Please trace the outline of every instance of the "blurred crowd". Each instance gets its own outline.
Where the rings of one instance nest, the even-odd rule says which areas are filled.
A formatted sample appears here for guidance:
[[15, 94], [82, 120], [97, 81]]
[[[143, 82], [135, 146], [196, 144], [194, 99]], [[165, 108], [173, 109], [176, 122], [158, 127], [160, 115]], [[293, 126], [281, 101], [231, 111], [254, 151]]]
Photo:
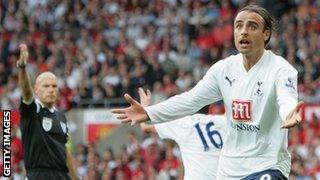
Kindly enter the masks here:
[[183, 168], [180, 153], [177, 147], [172, 141], [161, 141], [155, 134], [151, 134], [141, 141], [134, 132], [130, 132], [127, 137], [129, 143], [123, 146], [122, 150], [115, 155], [112, 149], [108, 148], [100, 155], [96, 153], [94, 145], [84, 146], [86, 145], [79, 144], [75, 154], [78, 173], [81, 176], [85, 179], [103, 179], [107, 180], [111, 179], [124, 180], [132, 179], [135, 180], [152, 179], [156, 180], [183, 179]]
[[[211, 65], [221, 59], [237, 52], [233, 44], [233, 19], [238, 9], [251, 2], [261, 3], [280, 21], [277, 31], [273, 33], [268, 48], [287, 59], [299, 72], [299, 98], [309, 104], [320, 104], [320, 2], [316, 0], [261, 1], [236, 0], [216, 1], [202, 0], [197, 1], [189, 0], [2, 0], [0, 4], [0, 103], [1, 109], [17, 109], [20, 102], [20, 92], [18, 88], [16, 62], [19, 56], [18, 49], [19, 43], [24, 42], [28, 45], [30, 53], [28, 70], [33, 81], [37, 74], [46, 71], [53, 71], [59, 78], [60, 97], [57, 107], [66, 110], [83, 106], [83, 102], [88, 101], [94, 106], [99, 107], [103, 98], [121, 98], [125, 92], [137, 97], [137, 88], [142, 86], [152, 90], [154, 104], [174, 95], [187, 90], [200, 80]], [[159, 158], [164, 160], [168, 159], [176, 171], [166, 172], [179, 178], [181, 165], [178, 155], [172, 146], [160, 144], [156, 146], [139, 148], [139, 152], [124, 150], [121, 157], [114, 159], [110, 150], [100, 156], [89, 146], [86, 156], [81, 152], [76, 156], [81, 159], [79, 173], [97, 173], [104, 176], [103, 170], [108, 166], [112, 175], [120, 178], [128, 174], [133, 177], [152, 176], [148, 174], [161, 174], [161, 169], [167, 170], [169, 166], [167, 162], [160, 163]], [[292, 176], [300, 177], [307, 176], [320, 177], [320, 132], [319, 117], [315, 116], [312, 120], [303, 123], [300, 127], [292, 129], [290, 133], [290, 148], [293, 154]], [[117, 164], [126, 164], [120, 174], [112, 171]], [[90, 169], [90, 163], [99, 164], [98, 170]]]

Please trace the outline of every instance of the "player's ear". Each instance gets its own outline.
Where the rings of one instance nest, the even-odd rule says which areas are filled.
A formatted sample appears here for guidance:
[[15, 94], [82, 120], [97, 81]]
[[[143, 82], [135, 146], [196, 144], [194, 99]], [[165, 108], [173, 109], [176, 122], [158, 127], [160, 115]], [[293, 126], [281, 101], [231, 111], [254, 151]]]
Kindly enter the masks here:
[[265, 29], [263, 35], [264, 33], [264, 41], [267, 41], [271, 35], [271, 30], [269, 29]]

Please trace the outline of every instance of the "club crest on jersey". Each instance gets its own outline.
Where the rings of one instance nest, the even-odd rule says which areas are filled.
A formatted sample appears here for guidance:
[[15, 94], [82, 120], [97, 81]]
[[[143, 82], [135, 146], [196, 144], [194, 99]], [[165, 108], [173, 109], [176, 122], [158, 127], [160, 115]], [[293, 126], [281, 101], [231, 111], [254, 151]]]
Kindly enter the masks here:
[[285, 79], [285, 86], [289, 88], [293, 88], [291, 89], [295, 90], [294, 83], [292, 78], [288, 77], [289, 78]]
[[231, 80], [228, 76], [225, 76], [225, 81], [226, 79], [228, 83], [229, 82], [230, 87], [232, 87], [232, 83], [236, 80], [234, 79]]
[[43, 129], [47, 132], [50, 131], [51, 127], [52, 129], [53, 120], [52, 119], [47, 117], [43, 117], [42, 124]]
[[262, 87], [260, 86], [264, 83], [261, 81], [259, 81], [255, 84], [257, 84], [257, 89], [254, 94], [254, 95], [258, 96], [262, 96], [263, 94], [263, 93], [260, 88]]
[[61, 127], [64, 133], [67, 133], [67, 127], [66, 123], [65, 123], [61, 121], [60, 124]]
[[232, 115], [234, 120], [241, 121], [247, 121], [251, 120], [251, 108], [252, 104], [250, 100], [247, 100], [237, 99], [232, 101]]

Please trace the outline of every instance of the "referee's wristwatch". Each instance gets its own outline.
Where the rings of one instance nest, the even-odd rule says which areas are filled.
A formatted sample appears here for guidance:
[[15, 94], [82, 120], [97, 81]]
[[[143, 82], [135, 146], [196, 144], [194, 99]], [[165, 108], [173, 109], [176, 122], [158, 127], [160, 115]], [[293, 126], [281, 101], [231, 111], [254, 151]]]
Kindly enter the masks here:
[[17, 67], [21, 69], [25, 68], [26, 66], [26, 64], [19, 64], [17, 61]]

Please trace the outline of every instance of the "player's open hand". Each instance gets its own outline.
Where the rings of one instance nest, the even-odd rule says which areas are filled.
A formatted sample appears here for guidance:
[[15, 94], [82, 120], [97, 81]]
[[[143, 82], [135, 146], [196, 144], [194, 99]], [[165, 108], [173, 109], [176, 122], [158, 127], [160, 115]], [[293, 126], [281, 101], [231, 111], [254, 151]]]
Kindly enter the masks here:
[[302, 120], [302, 119], [300, 115], [300, 110], [304, 103], [303, 101], [300, 101], [296, 106], [292, 112], [290, 112], [290, 113], [287, 117], [285, 122], [284, 123], [281, 127], [282, 128], [290, 128], [295, 126], [299, 124]]
[[147, 89], [146, 93], [143, 89], [143, 88], [140, 87], [138, 91], [140, 98], [140, 102], [143, 107], [149, 106], [151, 103], [151, 93], [149, 89]]
[[17, 62], [17, 66], [25, 66], [27, 63], [29, 56], [28, 50], [26, 44], [21, 44], [19, 45], [20, 51], [20, 57], [18, 61]]
[[144, 122], [148, 120], [148, 116], [142, 105], [131, 97], [129, 94], [125, 94], [124, 96], [126, 100], [130, 105], [128, 108], [117, 109], [113, 109], [112, 112], [113, 113], [119, 116], [117, 118], [121, 120], [122, 123], [127, 123], [131, 122], [131, 126], [133, 126], [137, 123]]

